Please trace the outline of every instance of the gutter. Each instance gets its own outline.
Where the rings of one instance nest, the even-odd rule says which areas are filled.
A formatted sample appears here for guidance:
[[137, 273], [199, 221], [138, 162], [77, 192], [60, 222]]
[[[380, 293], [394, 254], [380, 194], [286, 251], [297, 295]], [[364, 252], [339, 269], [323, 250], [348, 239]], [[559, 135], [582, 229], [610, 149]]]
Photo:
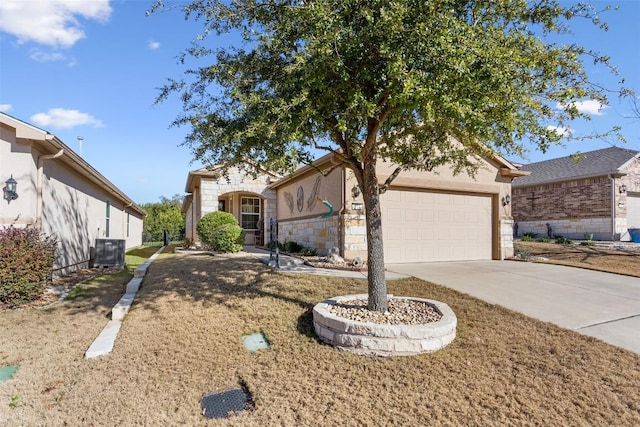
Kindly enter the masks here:
[[[60, 149], [57, 153], [53, 154], [46, 155], [42, 155], [38, 157], [37, 179], [36, 190], [36, 229], [40, 232], [42, 232], [42, 223], [43, 201], [43, 169], [44, 161], [58, 158], [64, 154], [64, 149]], [[49, 139], [50, 135], [51, 134], [47, 134], [45, 138]]]

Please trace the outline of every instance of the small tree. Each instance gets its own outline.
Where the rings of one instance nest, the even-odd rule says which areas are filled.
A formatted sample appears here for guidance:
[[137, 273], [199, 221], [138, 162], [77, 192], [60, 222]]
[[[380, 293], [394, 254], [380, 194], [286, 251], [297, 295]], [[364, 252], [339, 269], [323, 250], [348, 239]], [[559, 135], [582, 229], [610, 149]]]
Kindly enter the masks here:
[[[590, 82], [584, 68], [585, 61], [608, 65], [608, 57], [575, 44], [561, 46], [547, 36], [569, 32], [568, 21], [578, 17], [606, 30], [593, 6], [581, 3], [568, 5], [555, 0], [515, 1], [333, 0], [238, 0], [230, 2], [195, 0], [181, 7], [187, 17], [203, 20], [204, 30], [197, 41], [205, 40], [207, 35], [232, 33], [244, 38], [242, 45], [214, 49], [197, 42], [181, 57], [211, 62], [185, 72], [190, 80], [170, 80], [157, 98], [160, 102], [176, 91], [183, 102], [183, 113], [173, 123], [192, 127], [185, 141], [200, 162], [230, 166], [242, 164], [248, 159], [266, 169], [283, 172], [314, 159], [316, 149], [330, 152], [353, 172], [364, 197], [368, 251], [369, 310], [386, 311], [387, 305], [380, 197], [404, 169], [431, 171], [446, 164], [456, 173], [475, 174], [482, 156], [526, 153], [523, 140], [544, 151], [562, 138], [558, 130], [577, 118], [590, 119], [576, 107], [581, 100], [591, 99], [607, 105], [607, 90]], [[396, 165], [395, 171], [383, 180], [377, 176], [377, 164], [383, 161]], [[159, 0], [151, 11], [163, 6]]]
[[196, 229], [202, 243], [214, 250], [222, 252], [238, 252], [243, 248], [244, 240], [244, 233], [237, 220], [232, 214], [219, 211], [209, 213], [203, 216], [197, 224]]
[[143, 224], [143, 233], [148, 236], [153, 240], [162, 240], [164, 236], [164, 230], [167, 230], [171, 236], [175, 238], [181, 233], [185, 226], [185, 220], [181, 210], [182, 196], [176, 195], [170, 199], [163, 197], [160, 198], [160, 202], [141, 204], [140, 206], [148, 213], [144, 219]]
[[41, 295], [45, 288], [47, 279], [52, 270], [57, 242], [55, 237], [42, 235], [34, 228], [21, 228], [9, 227], [0, 229], [0, 302], [13, 306], [31, 302]]

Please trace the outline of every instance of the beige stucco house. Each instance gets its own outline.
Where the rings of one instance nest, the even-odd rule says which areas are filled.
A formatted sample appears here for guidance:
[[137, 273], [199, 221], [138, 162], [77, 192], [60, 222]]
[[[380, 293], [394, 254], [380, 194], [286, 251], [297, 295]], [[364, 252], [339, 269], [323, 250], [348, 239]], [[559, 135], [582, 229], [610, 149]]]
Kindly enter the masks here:
[[[336, 157], [330, 154], [284, 178], [265, 173], [254, 179], [237, 169], [231, 171], [227, 181], [214, 169], [189, 172], [186, 189], [189, 194], [183, 206], [187, 218], [186, 235], [198, 241], [194, 226], [205, 213], [220, 210], [233, 213], [248, 233], [247, 244], [259, 244], [267, 241], [271, 218], [278, 220], [279, 242], [293, 241], [324, 254], [335, 246], [346, 260], [358, 257], [365, 259], [367, 255], [364, 204], [355, 178], [348, 168], [338, 165]], [[513, 254], [513, 223], [510, 204], [511, 184], [513, 178], [524, 175], [514, 165], [499, 157], [482, 160], [483, 165], [474, 178], [463, 174], [454, 176], [446, 166], [432, 172], [406, 171], [397, 177], [388, 191], [381, 196], [385, 261], [389, 263], [436, 261], [503, 259]], [[383, 183], [396, 167], [390, 164], [381, 164], [378, 169], [379, 178]], [[318, 170], [330, 171], [326, 176]]]
[[517, 231], [520, 236], [527, 232], [536, 234], [541, 237], [547, 236], [548, 226], [551, 230], [551, 236], [558, 235], [573, 239], [584, 239], [585, 235], [592, 235], [595, 240], [631, 240], [629, 228], [640, 228], [640, 152], [620, 147], [608, 148], [529, 164], [522, 166], [522, 171], [528, 171], [531, 175], [515, 180], [513, 187], [513, 215], [517, 225]]
[[126, 195], [54, 135], [4, 113], [0, 113], [0, 186], [6, 187], [6, 181], [15, 179], [17, 198], [5, 197], [0, 201], [0, 227], [15, 226], [21, 227], [32, 226], [49, 235], [55, 235], [59, 241], [53, 274], [63, 274], [89, 265], [97, 239], [113, 239], [124, 240], [126, 249], [141, 245], [144, 211]]

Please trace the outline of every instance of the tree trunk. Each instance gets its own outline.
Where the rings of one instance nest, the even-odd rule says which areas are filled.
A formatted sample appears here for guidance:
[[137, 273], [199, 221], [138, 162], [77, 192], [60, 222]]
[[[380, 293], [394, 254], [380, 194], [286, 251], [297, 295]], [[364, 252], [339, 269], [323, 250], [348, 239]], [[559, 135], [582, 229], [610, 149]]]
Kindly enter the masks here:
[[366, 231], [368, 251], [368, 309], [374, 311], [384, 312], [388, 311], [387, 290], [385, 276], [381, 209], [380, 208], [380, 196], [377, 176], [375, 170], [375, 161], [368, 164], [363, 172], [362, 189], [365, 206], [366, 220]]

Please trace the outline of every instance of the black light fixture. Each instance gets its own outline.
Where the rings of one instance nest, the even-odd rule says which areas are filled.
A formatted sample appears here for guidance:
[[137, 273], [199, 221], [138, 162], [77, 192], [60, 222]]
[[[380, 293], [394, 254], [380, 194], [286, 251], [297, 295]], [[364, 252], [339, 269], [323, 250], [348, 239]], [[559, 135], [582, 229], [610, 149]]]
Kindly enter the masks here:
[[18, 195], [16, 190], [17, 188], [17, 183], [15, 179], [13, 179], [12, 174], [11, 177], [4, 183], [6, 184], [4, 188], [3, 187], [4, 195], [4, 199], [8, 201], [8, 203], [18, 198]]
[[627, 190], [627, 188], [625, 184], [621, 184], [623, 185], [620, 185], [619, 189], [619, 193], [621, 194], [626, 192]]
[[511, 201], [511, 196], [509, 195], [507, 195], [502, 198], [502, 205], [503, 207], [509, 205]]
[[353, 187], [351, 191], [352, 191], [352, 194], [353, 198], [356, 198], [360, 196], [360, 190], [358, 186], [357, 185]]

